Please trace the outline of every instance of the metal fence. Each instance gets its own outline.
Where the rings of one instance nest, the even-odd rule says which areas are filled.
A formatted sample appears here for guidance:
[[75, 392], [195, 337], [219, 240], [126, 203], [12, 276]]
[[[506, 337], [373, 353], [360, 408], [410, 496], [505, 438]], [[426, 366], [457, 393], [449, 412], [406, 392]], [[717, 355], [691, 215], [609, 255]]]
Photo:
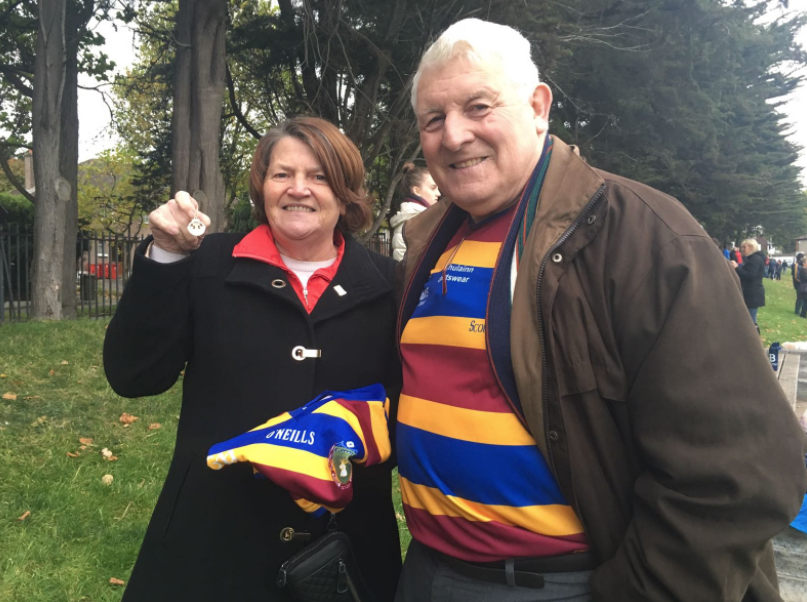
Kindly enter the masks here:
[[[75, 258], [76, 262], [76, 275], [75, 290], [77, 315], [95, 317], [111, 316], [115, 311], [117, 304], [130, 275], [135, 249], [145, 237], [122, 236], [111, 233], [81, 231], [77, 238]], [[27, 320], [31, 314], [31, 272], [33, 257], [33, 233], [16, 226], [5, 227], [0, 223], [0, 322]], [[390, 242], [385, 236], [374, 235], [365, 244], [368, 248], [385, 255], [390, 256]]]

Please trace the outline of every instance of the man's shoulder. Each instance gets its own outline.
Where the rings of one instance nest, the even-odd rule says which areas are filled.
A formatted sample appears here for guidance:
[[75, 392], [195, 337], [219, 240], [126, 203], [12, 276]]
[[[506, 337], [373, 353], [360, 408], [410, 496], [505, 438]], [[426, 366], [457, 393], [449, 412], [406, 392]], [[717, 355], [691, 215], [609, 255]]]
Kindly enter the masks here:
[[679, 200], [669, 194], [637, 181], [601, 170], [595, 169], [603, 179], [606, 187], [604, 195], [612, 210], [629, 224], [635, 223], [636, 227], [667, 229], [672, 234], [678, 236], [708, 236], [704, 229]]

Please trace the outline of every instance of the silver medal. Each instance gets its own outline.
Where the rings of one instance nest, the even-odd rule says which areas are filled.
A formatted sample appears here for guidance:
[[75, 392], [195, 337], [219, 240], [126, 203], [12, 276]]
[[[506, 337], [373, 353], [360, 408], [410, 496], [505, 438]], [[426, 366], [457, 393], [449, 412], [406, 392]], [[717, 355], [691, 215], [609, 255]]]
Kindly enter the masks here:
[[202, 221], [196, 215], [189, 223], [187, 227], [190, 234], [194, 236], [202, 236], [205, 232], [206, 228]]

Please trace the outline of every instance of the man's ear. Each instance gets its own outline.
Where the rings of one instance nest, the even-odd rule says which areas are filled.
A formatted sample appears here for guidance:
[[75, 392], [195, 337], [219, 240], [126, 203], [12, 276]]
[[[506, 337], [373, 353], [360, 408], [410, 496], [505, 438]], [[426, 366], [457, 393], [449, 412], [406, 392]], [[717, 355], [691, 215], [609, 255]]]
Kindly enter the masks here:
[[530, 104], [533, 109], [535, 115], [534, 119], [537, 133], [541, 134], [545, 133], [548, 129], [549, 112], [552, 104], [552, 93], [548, 85], [542, 82], [537, 85], [533, 92], [530, 100]]

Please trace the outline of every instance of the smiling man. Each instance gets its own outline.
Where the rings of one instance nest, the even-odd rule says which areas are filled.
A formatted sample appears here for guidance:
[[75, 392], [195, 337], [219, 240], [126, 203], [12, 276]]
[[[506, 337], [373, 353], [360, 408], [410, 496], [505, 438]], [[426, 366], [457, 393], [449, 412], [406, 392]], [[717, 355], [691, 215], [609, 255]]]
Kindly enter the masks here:
[[[527, 40], [510, 28], [469, 18], [452, 26], [423, 54], [411, 95], [427, 165], [446, 199], [407, 223], [399, 336], [404, 375], [397, 430], [399, 471], [406, 518], [413, 537], [398, 592], [397, 602], [449, 601], [692, 602], [779, 600], [770, 541], [797, 514], [807, 483], [803, 461], [805, 440], [772, 372], [745, 309], [736, 276], [700, 226], [676, 200], [646, 186], [590, 167], [572, 148], [547, 133], [552, 91], [539, 80]], [[747, 350], [735, 364], [720, 362], [726, 348]]]

